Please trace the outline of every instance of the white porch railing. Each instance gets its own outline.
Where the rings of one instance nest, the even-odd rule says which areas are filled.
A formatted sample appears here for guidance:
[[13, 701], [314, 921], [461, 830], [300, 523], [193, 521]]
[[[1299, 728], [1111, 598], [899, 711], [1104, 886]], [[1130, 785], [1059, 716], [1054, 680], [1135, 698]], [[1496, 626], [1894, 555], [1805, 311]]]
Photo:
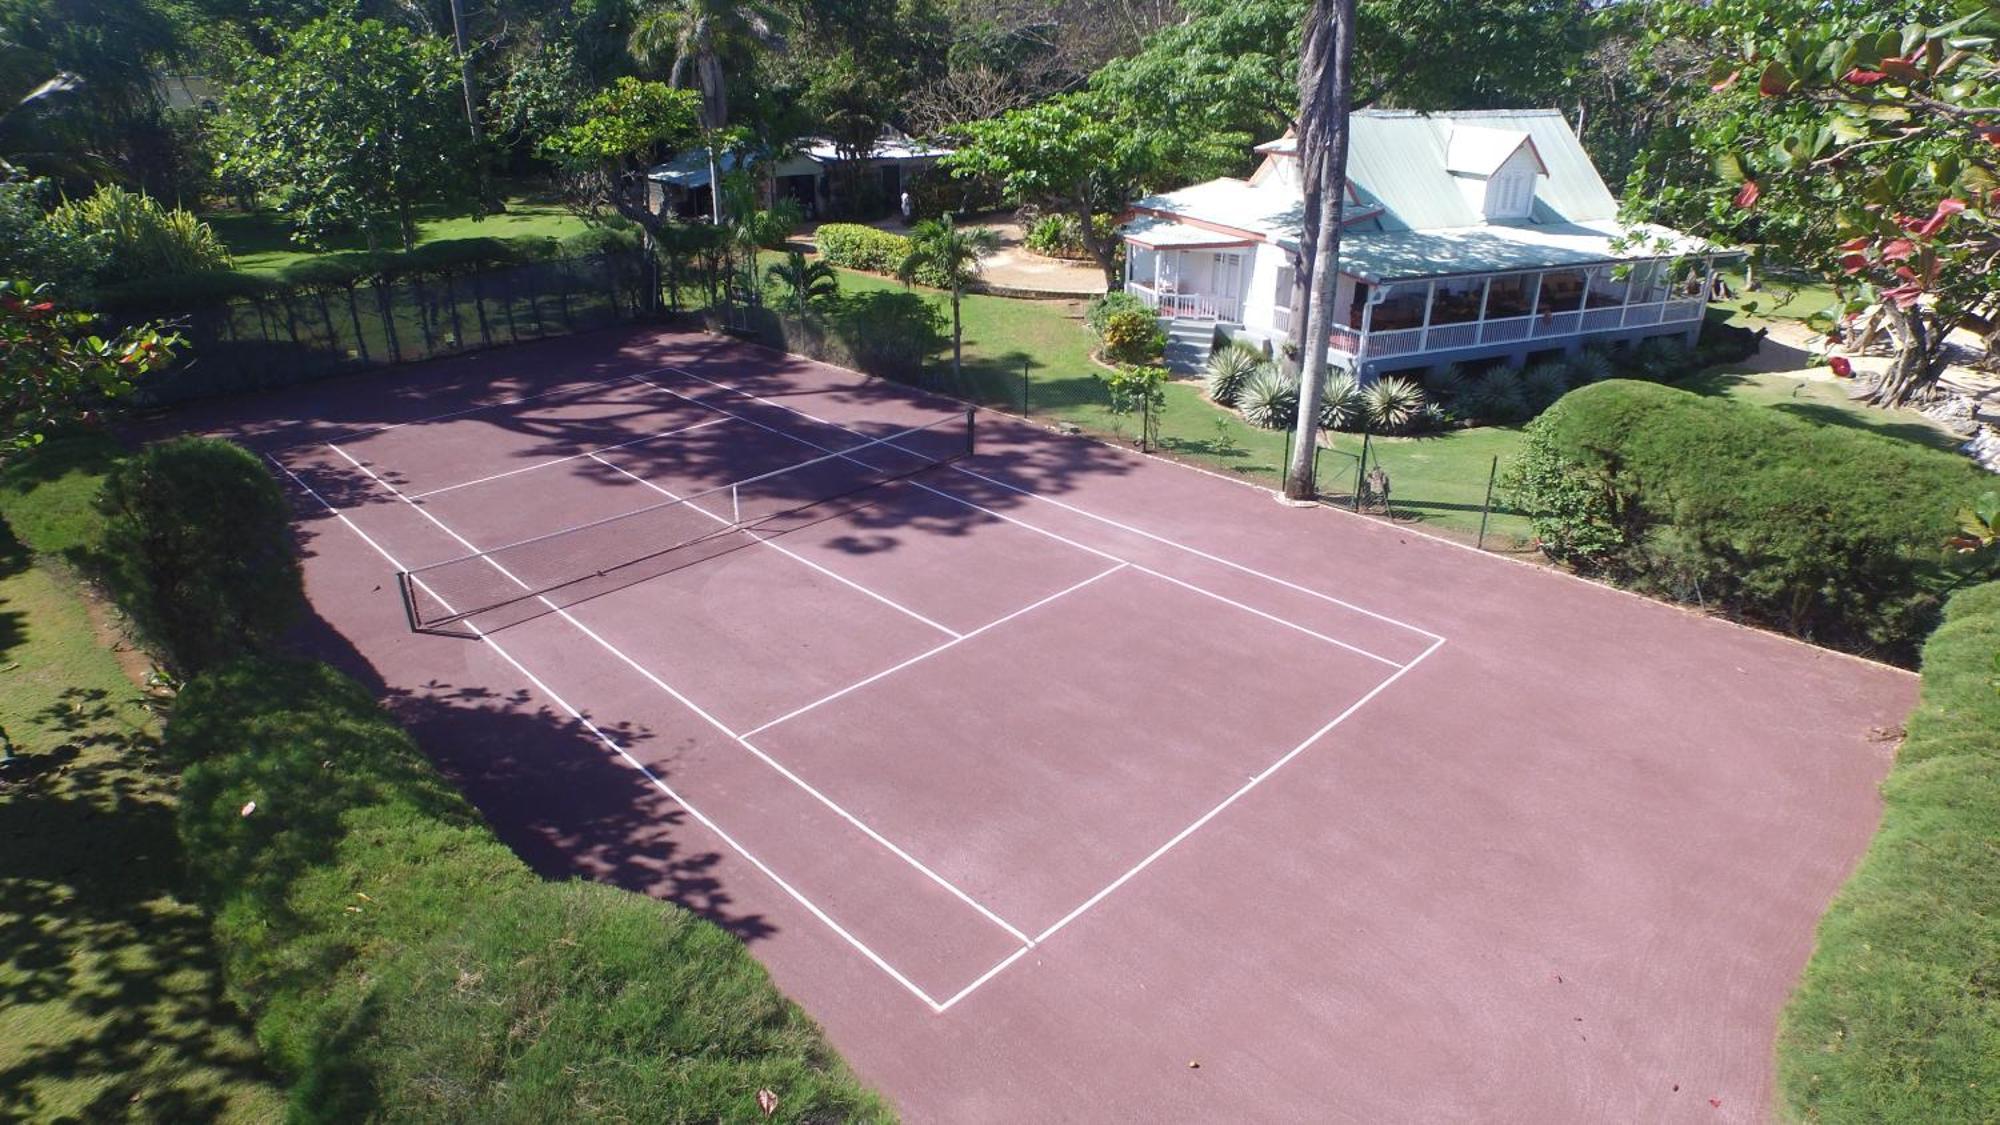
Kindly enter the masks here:
[[1437, 352], [1502, 343], [1580, 335], [1630, 328], [1698, 321], [1704, 315], [1706, 303], [1698, 297], [1557, 313], [1435, 325], [1429, 327], [1370, 332], [1364, 335], [1346, 330], [1334, 330], [1331, 347], [1356, 358], [1383, 358]]
[[1163, 291], [1129, 281], [1126, 288], [1163, 317], [1178, 320], [1237, 322], [1240, 315], [1238, 299], [1225, 295]]

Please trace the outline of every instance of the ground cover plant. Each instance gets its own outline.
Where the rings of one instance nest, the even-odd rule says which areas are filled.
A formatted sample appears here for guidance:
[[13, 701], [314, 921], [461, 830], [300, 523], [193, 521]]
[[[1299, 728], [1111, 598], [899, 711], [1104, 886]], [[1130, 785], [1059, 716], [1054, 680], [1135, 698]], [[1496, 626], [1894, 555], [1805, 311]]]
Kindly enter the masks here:
[[1522, 454], [1509, 472], [1509, 488], [1551, 556], [1660, 596], [1709, 606], [1824, 643], [1907, 662], [1936, 619], [1941, 593], [1962, 580], [1942, 547], [1955, 528], [1955, 517], [1991, 479], [1964, 459], [1854, 429], [1812, 425], [1781, 413], [1670, 388], [1620, 380], [1576, 390], [1528, 428]]
[[177, 783], [158, 755], [158, 725], [133, 677], [145, 664], [113, 654], [108, 631], [94, 622], [67, 562], [93, 550], [103, 522], [88, 500], [110, 459], [103, 445], [60, 437], [0, 469], [0, 717], [7, 743], [0, 767], [0, 930], [9, 936], [0, 950], [0, 1116], [12, 1120], [191, 1120], [264, 1123], [282, 1115], [282, 1097], [271, 1082], [245, 1020], [224, 997], [207, 920], [185, 891], [185, 866], [172, 819]]
[[1921, 699], [1884, 790], [1883, 822], [1865, 857], [1820, 924], [1815, 951], [1782, 1020], [1777, 1066], [1785, 1108], [1802, 1121], [1936, 1122], [1988, 1120], [2000, 1087], [2000, 991], [1994, 987], [1995, 966], [2000, 966], [2000, 867], [1993, 854], [2000, 826], [2000, 584], [1990, 583], [1957, 593], [1923, 650]]
[[[737, 938], [677, 907], [599, 884], [544, 882], [507, 849], [360, 686], [325, 665], [250, 657], [194, 679], [181, 693], [166, 733], [166, 751], [185, 771], [179, 830], [213, 915], [232, 997], [250, 1013], [272, 1062], [290, 1081], [292, 1116], [305, 1120], [470, 1120], [879, 1121], [890, 1114], [852, 1079], [803, 1013], [779, 995]], [[776, 1097], [774, 1113], [759, 1108], [760, 1090]]]

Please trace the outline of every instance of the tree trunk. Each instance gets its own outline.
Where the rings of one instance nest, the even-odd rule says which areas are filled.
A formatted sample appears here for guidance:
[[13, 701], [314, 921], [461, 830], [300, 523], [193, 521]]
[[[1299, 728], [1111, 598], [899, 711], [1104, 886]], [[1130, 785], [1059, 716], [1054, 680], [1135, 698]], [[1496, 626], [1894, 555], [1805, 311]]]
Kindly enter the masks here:
[[459, 62], [468, 124], [471, 136], [476, 146], [481, 141], [482, 135], [478, 114], [477, 86], [463, 21], [461, 0], [451, 0], [449, 4], [456, 50]]
[[[1355, 0], [1315, 0], [1305, 31], [1305, 52], [1302, 59], [1300, 157], [1303, 168], [1315, 168], [1316, 178], [1305, 180], [1305, 222], [1312, 231], [1312, 282], [1304, 318], [1306, 330], [1302, 345], [1298, 420], [1283, 492], [1291, 500], [1310, 501], [1317, 495], [1314, 477], [1319, 409], [1327, 376], [1327, 355], [1334, 318], [1352, 91], [1351, 65], [1355, 18]], [[1301, 249], [1309, 242], [1302, 236]]]
[[953, 368], [955, 381], [962, 382], [962, 323], [960, 313], [960, 288], [955, 281], [952, 292], [953, 338]]
[[1094, 225], [1087, 185], [1080, 185], [1071, 202], [1072, 213], [1079, 221], [1080, 239], [1086, 251], [1104, 273], [1107, 284], [1107, 291], [1114, 291], [1122, 288], [1122, 280], [1118, 275], [1115, 254], [1111, 245], [1097, 236]]
[[1936, 344], [1943, 334], [1930, 332], [1920, 308], [1905, 309], [1890, 301], [1884, 301], [1882, 308], [1890, 321], [1897, 348], [1891, 368], [1884, 373], [1867, 396], [1867, 401], [1873, 405], [1891, 408], [1905, 406], [1922, 396], [1935, 384], [1941, 371], [1940, 348]]

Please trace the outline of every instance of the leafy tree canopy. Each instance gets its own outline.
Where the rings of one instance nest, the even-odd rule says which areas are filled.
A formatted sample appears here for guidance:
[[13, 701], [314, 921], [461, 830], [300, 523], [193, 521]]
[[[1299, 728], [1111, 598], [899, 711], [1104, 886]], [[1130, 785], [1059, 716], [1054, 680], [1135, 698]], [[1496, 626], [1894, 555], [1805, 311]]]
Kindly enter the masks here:
[[172, 361], [180, 340], [149, 326], [131, 328], [107, 338], [90, 332], [92, 316], [60, 305], [49, 290], [21, 280], [0, 280], [0, 455], [40, 443], [50, 432], [87, 416], [96, 406], [129, 393], [140, 378]]
[[[1855, 0], [1829, 5], [1789, 0], [1743, 0], [1723, 7], [1677, 0], [1660, 6], [1657, 37], [1709, 45], [1706, 67], [1687, 66], [1676, 77], [1687, 128], [1680, 137], [1663, 137], [1640, 172], [1665, 182], [1656, 203], [1673, 217], [1774, 254], [1834, 281], [1847, 296], [1836, 318], [1865, 311], [1887, 323], [1898, 353], [1895, 368], [1876, 390], [1877, 401], [1897, 404], [1920, 396], [1937, 374], [1945, 335], [1964, 324], [1990, 329], [2000, 312], [2000, 234], [1994, 233], [2000, 176], [2000, 65], [1993, 48], [2000, 31], [2000, 2], [1881, 6]], [[1805, 19], [1808, 6], [1825, 18]]]
[[278, 54], [248, 59], [230, 90], [222, 127], [224, 172], [239, 175], [276, 196], [304, 241], [317, 242], [339, 230], [359, 229], [374, 246], [386, 232], [396, 231], [407, 249], [415, 240], [415, 207], [428, 204], [470, 212], [477, 204], [484, 156], [466, 128], [457, 62], [446, 42], [418, 37], [408, 30], [343, 12], [321, 18], [282, 36]]

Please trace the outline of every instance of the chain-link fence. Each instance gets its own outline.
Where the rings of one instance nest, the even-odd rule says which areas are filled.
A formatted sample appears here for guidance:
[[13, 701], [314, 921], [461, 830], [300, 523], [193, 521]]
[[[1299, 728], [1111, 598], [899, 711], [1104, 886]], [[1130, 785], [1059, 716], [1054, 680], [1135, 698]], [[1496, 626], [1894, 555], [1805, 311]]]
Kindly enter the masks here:
[[316, 380], [338, 374], [602, 328], [650, 315], [658, 309], [658, 282], [652, 261], [642, 253], [610, 253], [497, 267], [487, 266], [355, 283], [302, 286], [269, 295], [233, 299], [163, 316], [188, 341], [186, 360], [144, 382], [135, 399], [153, 405]]

